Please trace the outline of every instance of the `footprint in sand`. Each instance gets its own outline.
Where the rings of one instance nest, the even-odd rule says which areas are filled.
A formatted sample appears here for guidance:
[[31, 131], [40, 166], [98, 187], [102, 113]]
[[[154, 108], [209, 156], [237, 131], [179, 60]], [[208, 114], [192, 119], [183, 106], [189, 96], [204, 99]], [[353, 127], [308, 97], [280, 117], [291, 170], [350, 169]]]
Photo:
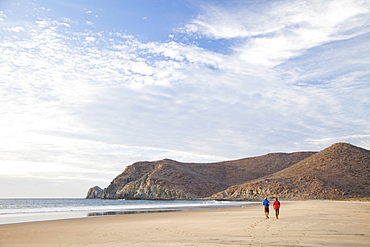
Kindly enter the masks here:
[[252, 228], [256, 227], [259, 223], [260, 223], [264, 220], [260, 220], [255, 222], [249, 227]]

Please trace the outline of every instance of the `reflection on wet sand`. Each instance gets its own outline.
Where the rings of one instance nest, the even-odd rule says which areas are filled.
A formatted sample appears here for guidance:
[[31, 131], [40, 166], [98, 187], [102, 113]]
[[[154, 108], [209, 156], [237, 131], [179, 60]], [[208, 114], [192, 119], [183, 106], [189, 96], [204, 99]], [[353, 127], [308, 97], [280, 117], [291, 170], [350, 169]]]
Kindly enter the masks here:
[[171, 210], [166, 209], [168, 210], [144, 210], [126, 211], [119, 211], [101, 212], [92, 212], [88, 213], [88, 216], [99, 216], [116, 215], [133, 214], [153, 213], [157, 213], [172, 212], [182, 211], [182, 210], [175, 209]]

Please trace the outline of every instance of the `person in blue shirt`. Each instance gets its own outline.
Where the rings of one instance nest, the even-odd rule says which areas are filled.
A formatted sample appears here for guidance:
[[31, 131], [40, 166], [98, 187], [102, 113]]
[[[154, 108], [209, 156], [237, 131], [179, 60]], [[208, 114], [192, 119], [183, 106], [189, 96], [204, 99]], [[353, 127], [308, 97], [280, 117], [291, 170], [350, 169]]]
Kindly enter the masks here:
[[267, 197], [266, 196], [263, 202], [264, 210], [264, 211], [266, 219], [269, 219], [269, 206], [270, 202], [269, 202]]

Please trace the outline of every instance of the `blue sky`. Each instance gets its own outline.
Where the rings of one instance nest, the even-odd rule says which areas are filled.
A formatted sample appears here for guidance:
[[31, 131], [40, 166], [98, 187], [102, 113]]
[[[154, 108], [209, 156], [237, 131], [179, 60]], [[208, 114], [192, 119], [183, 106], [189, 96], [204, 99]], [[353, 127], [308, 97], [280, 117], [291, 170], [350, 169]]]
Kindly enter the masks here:
[[250, 157], [274, 152], [319, 151], [337, 142], [348, 142], [370, 150], [370, 12], [370, 2], [350, 0], [322, 1], [206, 1], [199, 0], [75, 1], [64, 0], [24, 1], [2, 0], [0, 4], [0, 164], [1, 197], [84, 197], [88, 188], [97, 185], [104, 187], [127, 166], [137, 161], [169, 158], [186, 162], [210, 162]]

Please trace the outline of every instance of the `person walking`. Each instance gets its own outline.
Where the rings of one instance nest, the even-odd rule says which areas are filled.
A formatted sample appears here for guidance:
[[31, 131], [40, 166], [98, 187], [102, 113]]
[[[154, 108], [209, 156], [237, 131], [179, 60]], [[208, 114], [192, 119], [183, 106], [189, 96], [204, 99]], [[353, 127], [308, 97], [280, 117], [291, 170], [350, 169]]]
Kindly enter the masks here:
[[263, 202], [264, 210], [264, 211], [266, 219], [269, 219], [269, 206], [270, 202], [269, 202], [267, 197], [266, 196]]
[[277, 197], [275, 201], [274, 200], [273, 208], [275, 209], [275, 213], [276, 219], [278, 219], [280, 206], [280, 203]]

